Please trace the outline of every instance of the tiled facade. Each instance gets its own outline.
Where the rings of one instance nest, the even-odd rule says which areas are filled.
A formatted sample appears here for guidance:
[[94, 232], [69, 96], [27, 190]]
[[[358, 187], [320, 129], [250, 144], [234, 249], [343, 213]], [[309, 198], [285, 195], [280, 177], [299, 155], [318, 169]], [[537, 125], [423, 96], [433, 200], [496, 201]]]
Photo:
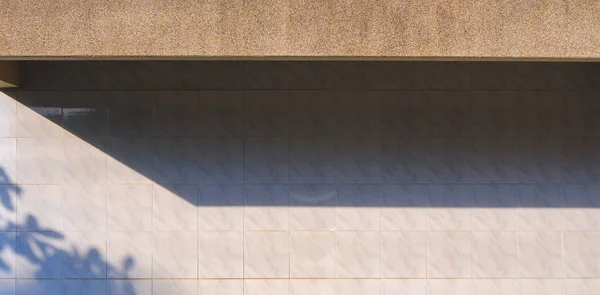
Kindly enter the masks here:
[[290, 295], [505, 294], [592, 295], [600, 288], [600, 66], [580, 63], [292, 62], [34, 62], [25, 64], [25, 88], [0, 93], [0, 295], [73, 294]]

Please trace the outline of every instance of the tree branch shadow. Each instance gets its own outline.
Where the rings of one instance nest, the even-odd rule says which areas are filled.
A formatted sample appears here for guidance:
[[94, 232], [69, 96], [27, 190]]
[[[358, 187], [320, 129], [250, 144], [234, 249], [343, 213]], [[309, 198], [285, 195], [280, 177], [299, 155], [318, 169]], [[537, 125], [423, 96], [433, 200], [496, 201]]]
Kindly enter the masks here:
[[[134, 259], [130, 256], [125, 258], [120, 265], [113, 265], [107, 261], [105, 254], [97, 248], [80, 249], [70, 244], [62, 231], [39, 224], [37, 217], [31, 214], [17, 217], [16, 210], [16, 200], [22, 197], [23, 189], [12, 181], [2, 167], [0, 167], [0, 183], [4, 183], [0, 188], [0, 201], [4, 214], [0, 214], [0, 277], [5, 278], [26, 279], [24, 284], [16, 283], [16, 290], [18, 295], [26, 295], [55, 290], [62, 294], [78, 294], [98, 292], [98, 290], [86, 290], [85, 284], [63, 284], [68, 279], [76, 280], [82, 278], [106, 281], [106, 291], [110, 290], [110, 295], [136, 295], [135, 289], [128, 280], [130, 271], [135, 265]], [[40, 286], [40, 284], [31, 284], [30, 279], [54, 281], [55, 288]], [[17, 261], [28, 265], [17, 273]], [[107, 272], [120, 280], [106, 280]], [[63, 272], [68, 267], [69, 274]]]

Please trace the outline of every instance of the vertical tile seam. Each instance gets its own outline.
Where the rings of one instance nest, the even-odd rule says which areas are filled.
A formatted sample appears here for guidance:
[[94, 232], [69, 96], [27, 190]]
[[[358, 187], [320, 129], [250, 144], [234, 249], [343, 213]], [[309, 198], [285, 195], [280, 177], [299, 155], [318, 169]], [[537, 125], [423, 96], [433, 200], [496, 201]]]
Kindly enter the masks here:
[[154, 294], [155, 279], [154, 266], [155, 254], [156, 234], [154, 221], [155, 201], [156, 182], [156, 178], [154, 174], [156, 165], [156, 143], [155, 138], [156, 122], [155, 118], [156, 114], [156, 99], [152, 93], [151, 96], [151, 108], [152, 113], [151, 118], [151, 143], [152, 163], [151, 176], [153, 179], [151, 182], [152, 198], [151, 207], [152, 205], [151, 216], [151, 228], [152, 234], [151, 257], [150, 286], [150, 293]]
[[566, 279], [565, 272], [565, 260], [564, 239], [564, 211], [566, 199], [565, 200], [564, 186], [560, 184], [561, 202], [560, 212], [561, 218], [561, 283], [563, 290], [562, 290], [564, 295], [565, 293], [564, 287]]
[[[429, 226], [429, 207], [423, 208], [425, 216], [425, 248], [426, 246], [425, 253], [425, 294], [423, 295], [427, 295], [429, 287], [429, 239], [429, 231], [430, 233]], [[426, 205], [429, 206], [430, 193], [430, 189], [429, 185], [425, 184], [425, 193]]]
[[[15, 122], [16, 120], [15, 127], [15, 141], [14, 145], [15, 149], [14, 151], [15, 161], [15, 186], [18, 187], [19, 185], [18, 166], [19, 168], [18, 151], [18, 143], [19, 139], [18, 135], [18, 131], [17, 129], [19, 125], [18, 122], [18, 103], [15, 99]], [[18, 263], [16, 263], [16, 257], [15, 260], [15, 273], [13, 285], [14, 285], [15, 295], [17, 291], [18, 267]], [[19, 217], [19, 203], [18, 197], [15, 203], [15, 209], [16, 213], [15, 218], [15, 223], [18, 224], [17, 222]], [[17, 253], [18, 251], [18, 247], [17, 234], [15, 231], [15, 247]], [[61, 190], [61, 204], [62, 202], [62, 188]], [[61, 271], [59, 267], [59, 273], [62, 277]], [[63, 217], [58, 217], [61, 218]], [[62, 225], [61, 228], [62, 230]]]
[[[195, 169], [197, 174], [196, 177], [196, 206], [195, 210], [196, 214], [196, 220], [195, 224], [196, 230], [196, 244], [195, 248], [196, 254], [196, 293], [199, 293], [198, 287], [200, 276], [200, 235], [201, 233], [199, 225], [200, 215], [200, 183], [199, 179], [200, 177], [199, 170], [199, 166], [196, 166]], [[200, 91], [198, 88], [195, 92], [196, 96], [196, 103], [197, 115], [200, 111]], [[195, 149], [199, 148], [198, 147], [198, 139], [194, 143]], [[193, 159], [197, 164], [197, 153]]]
[[[246, 121], [247, 101], [246, 103], [247, 95], [247, 63], [244, 63], [242, 71], [243, 78], [242, 97], [242, 147], [242, 205], [241, 203], [242, 209], [242, 276], [241, 280], [242, 284], [242, 294], [246, 294], [246, 238], [245, 221], [247, 189], [246, 176], [246, 140], [247, 130]], [[244, 0], [241, 2], [243, 3], [246, 1]]]
[[475, 239], [473, 231], [473, 211], [475, 194], [473, 185], [469, 185], [469, 189], [471, 198], [470, 209], [469, 207], [470, 226], [469, 230], [470, 242], [470, 278], [471, 284], [473, 287], [473, 282], [474, 278], [473, 273], [473, 259], [474, 247]]
[[520, 276], [520, 270], [519, 266], [520, 262], [520, 220], [521, 194], [520, 185], [515, 185], [515, 189], [517, 197], [517, 206], [515, 214], [516, 216], [517, 221], [516, 228], [516, 236], [517, 234], [516, 241], [516, 267], [515, 265], [516, 271], [517, 291], [520, 295], [521, 291]]
[[[61, 222], [61, 230], [64, 234], [65, 230], [64, 227], [65, 207], [64, 209], [65, 187], [65, 179], [64, 175], [65, 165], [65, 140], [64, 131], [63, 129], [60, 136], [61, 144], [61, 171], [60, 169], [61, 177], [61, 198], [60, 202], [61, 210], [61, 214], [60, 218]], [[59, 271], [61, 280], [65, 278], [63, 266], [62, 255], [60, 258], [59, 266], [60, 270]], [[65, 242], [63, 239], [60, 244], [61, 244], [61, 251], [66, 252]], [[61, 107], [60, 112], [61, 119], [63, 115], [63, 110]]]
[[110, 111], [107, 104], [106, 106], [105, 133], [104, 146], [105, 150], [103, 151], [105, 163], [105, 176], [104, 183], [105, 189], [104, 193], [105, 199], [105, 210], [104, 231], [105, 247], [104, 252], [105, 256], [105, 282], [106, 292], [108, 292], [108, 272], [109, 258], [108, 254], [109, 244], [109, 235], [108, 218], [109, 214], [108, 212], [109, 190], [108, 171], [109, 157], [110, 143], [109, 145], [110, 139], [109, 125], [110, 119]]
[[292, 279], [291, 274], [292, 258], [291, 260], [292, 252], [292, 245], [291, 216], [292, 212], [291, 207], [292, 200], [291, 185], [291, 124], [291, 93], [289, 75], [288, 80], [287, 86], [288, 86], [286, 99], [285, 101], [287, 104], [287, 114], [288, 132], [287, 136], [288, 150], [287, 189], [288, 193], [288, 233], [289, 241], [288, 248], [289, 246], [288, 257], [288, 295], [292, 295]]

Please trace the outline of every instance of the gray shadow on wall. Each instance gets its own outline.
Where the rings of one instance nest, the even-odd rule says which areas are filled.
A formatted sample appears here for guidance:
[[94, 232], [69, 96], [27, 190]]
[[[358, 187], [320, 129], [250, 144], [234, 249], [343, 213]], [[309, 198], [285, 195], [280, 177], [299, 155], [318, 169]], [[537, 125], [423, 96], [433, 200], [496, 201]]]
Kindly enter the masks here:
[[[71, 63], [33, 63], [26, 68], [31, 76], [57, 74], [53, 79], [62, 89], [48, 83], [6, 93], [41, 116], [88, 143], [120, 164], [114, 177], [127, 177], [134, 182], [148, 180], [158, 183], [195, 206], [242, 206], [457, 207], [543, 208], [578, 207], [599, 207], [600, 162], [596, 155], [600, 130], [600, 107], [597, 89], [578, 84], [588, 73], [572, 65], [541, 67], [525, 63], [500, 67], [500, 79], [511, 79], [508, 84], [474, 86], [473, 64], [464, 63], [406, 63], [406, 68], [377, 65], [369, 68], [357, 63], [269, 63], [247, 63], [107, 62]], [[533, 73], [543, 73], [549, 69], [557, 76], [558, 86], [535, 81]], [[267, 185], [284, 186], [285, 193], [251, 193], [254, 187]], [[368, 77], [372, 75], [385, 82], [382, 86]], [[178, 188], [199, 185], [198, 191]], [[309, 80], [311, 76], [321, 77], [324, 82]], [[154, 74], [166, 81], [159, 85]], [[488, 64], [491, 70], [498, 68], [498, 64]], [[55, 66], [65, 72], [52, 72]]]
[[[17, 214], [16, 207], [17, 199], [22, 198], [23, 187], [14, 184], [2, 167], [0, 167], [0, 197], [1, 201], [0, 230], [0, 272], [6, 278], [17, 276], [16, 285], [0, 284], [0, 294], [12, 294], [14, 291], [2, 288], [16, 288], [17, 294], [22, 295], [55, 294], [106, 294], [109, 289], [111, 294], [137, 295], [128, 278], [128, 273], [135, 263], [134, 259], [130, 257], [125, 258], [120, 265], [113, 265], [107, 262], [102, 250], [96, 248], [80, 249], [74, 245], [70, 245], [61, 230], [38, 223], [38, 216], [31, 214]], [[107, 273], [122, 279], [106, 280]], [[21, 266], [17, 272], [17, 264]]]

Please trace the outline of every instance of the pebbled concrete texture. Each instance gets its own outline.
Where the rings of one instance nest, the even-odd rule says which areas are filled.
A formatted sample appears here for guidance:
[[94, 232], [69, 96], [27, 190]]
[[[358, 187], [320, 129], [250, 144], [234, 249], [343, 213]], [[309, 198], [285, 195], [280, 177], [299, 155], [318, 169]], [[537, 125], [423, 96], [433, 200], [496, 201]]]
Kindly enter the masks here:
[[167, 58], [295, 58], [302, 59], [325, 58], [344, 58], [419, 59], [438, 58], [461, 59], [600, 59], [600, 1], [596, 0], [483, 0], [413, 1], [379, 0], [375, 1], [361, 0], [279, 0], [133, 1], [117, 0], [105, 1], [59, 0], [54, 1], [4, 0], [0, 6], [0, 59], [55, 58]]

